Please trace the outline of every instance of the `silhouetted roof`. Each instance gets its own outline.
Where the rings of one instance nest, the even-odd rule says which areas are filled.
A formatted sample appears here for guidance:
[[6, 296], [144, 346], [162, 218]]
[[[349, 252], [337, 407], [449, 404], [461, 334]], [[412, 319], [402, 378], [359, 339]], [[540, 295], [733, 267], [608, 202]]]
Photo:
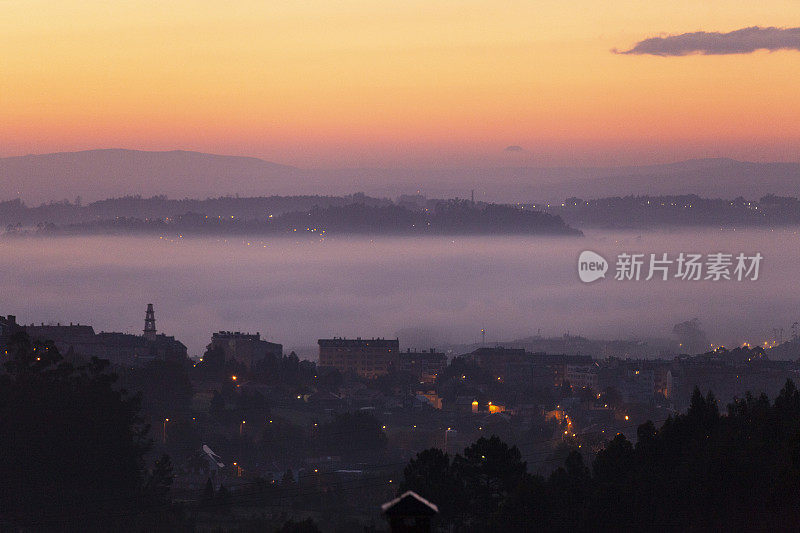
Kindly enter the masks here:
[[439, 512], [437, 506], [412, 491], [407, 491], [399, 497], [384, 504], [381, 507], [383, 513], [389, 516], [433, 516]]
[[367, 346], [371, 346], [375, 348], [394, 348], [396, 351], [399, 347], [399, 340], [395, 339], [375, 338], [363, 339], [359, 337], [352, 339], [335, 337], [331, 339], [319, 339], [318, 343], [320, 347], [337, 347], [350, 348]]

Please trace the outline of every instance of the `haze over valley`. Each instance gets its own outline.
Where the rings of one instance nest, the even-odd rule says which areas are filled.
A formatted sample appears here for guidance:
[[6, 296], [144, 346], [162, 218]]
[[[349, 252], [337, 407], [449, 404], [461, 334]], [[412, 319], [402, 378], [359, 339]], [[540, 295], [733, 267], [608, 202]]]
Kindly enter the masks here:
[[[254, 331], [314, 357], [308, 349], [319, 337], [371, 335], [393, 337], [406, 330], [429, 331], [429, 336], [401, 334], [402, 349], [476, 343], [485, 327], [489, 344], [536, 335], [557, 336], [567, 333], [605, 339], [672, 338], [673, 325], [698, 316], [712, 343], [730, 346], [772, 340], [774, 327], [786, 328], [799, 318], [800, 295], [788, 289], [796, 283], [796, 266], [800, 261], [800, 237], [796, 230], [721, 231], [688, 229], [662, 232], [590, 231], [583, 237], [489, 236], [287, 238], [115, 236], [0, 239], [0, 290], [8, 307], [15, 310], [21, 322], [82, 322], [104, 331], [140, 331], [143, 303], [157, 303], [161, 330], [182, 340], [194, 355], [201, 355], [212, 330]], [[607, 279], [586, 286], [577, 278], [577, 257], [583, 249], [598, 251], [611, 261], [620, 252], [690, 252], [694, 251], [761, 252], [765, 257], [759, 281], [615, 281], [610, 271]], [[630, 356], [652, 354], [645, 349]]]

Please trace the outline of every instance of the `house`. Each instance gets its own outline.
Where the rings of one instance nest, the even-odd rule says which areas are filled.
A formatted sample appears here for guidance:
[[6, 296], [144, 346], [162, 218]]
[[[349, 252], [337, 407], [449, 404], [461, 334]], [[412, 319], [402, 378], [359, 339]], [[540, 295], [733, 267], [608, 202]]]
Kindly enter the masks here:
[[446, 355], [431, 348], [430, 351], [412, 351], [409, 349], [405, 352], [400, 354], [399, 358], [398, 367], [400, 371], [407, 372], [413, 375], [421, 383], [429, 384], [434, 383], [438, 375], [442, 373], [447, 365], [447, 360]]
[[352, 372], [362, 377], [373, 378], [386, 374], [396, 369], [398, 359], [399, 343], [398, 339], [389, 339], [379, 338], [363, 339], [359, 337], [352, 339], [334, 337], [330, 339], [319, 339], [319, 367], [334, 368], [345, 374]]
[[381, 505], [381, 509], [389, 524], [391, 533], [428, 533], [432, 531], [431, 520], [439, 512], [437, 506], [412, 491], [408, 491], [397, 498]]
[[208, 348], [221, 350], [226, 361], [233, 360], [249, 368], [268, 357], [279, 358], [283, 356], [283, 345], [266, 341], [262, 339], [259, 332], [255, 334], [227, 331], [220, 331], [212, 334], [212, 340]]

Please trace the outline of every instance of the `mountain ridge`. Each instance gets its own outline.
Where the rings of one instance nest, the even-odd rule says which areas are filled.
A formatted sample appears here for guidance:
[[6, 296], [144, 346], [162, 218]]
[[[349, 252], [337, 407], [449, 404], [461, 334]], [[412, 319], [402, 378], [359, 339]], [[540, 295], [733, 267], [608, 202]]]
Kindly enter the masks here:
[[393, 197], [420, 191], [430, 197], [467, 197], [474, 188], [479, 200], [504, 202], [525, 201], [556, 201], [572, 196], [595, 198], [633, 194], [696, 194], [710, 198], [740, 195], [754, 199], [767, 194], [797, 195], [800, 190], [800, 162], [752, 162], [726, 158], [699, 158], [660, 164], [607, 167], [541, 167], [531, 166], [483, 168], [466, 167], [436, 168], [364, 168], [304, 169], [249, 156], [227, 155], [185, 150], [150, 151], [119, 148], [103, 148], [86, 150], [0, 157], [0, 176], [7, 194], [0, 194], [0, 200], [21, 198], [29, 204], [80, 197], [88, 201], [137, 194], [144, 196], [165, 195], [174, 198], [199, 198], [238, 194], [252, 196], [317, 194], [347, 194], [360, 191], [373, 195]]

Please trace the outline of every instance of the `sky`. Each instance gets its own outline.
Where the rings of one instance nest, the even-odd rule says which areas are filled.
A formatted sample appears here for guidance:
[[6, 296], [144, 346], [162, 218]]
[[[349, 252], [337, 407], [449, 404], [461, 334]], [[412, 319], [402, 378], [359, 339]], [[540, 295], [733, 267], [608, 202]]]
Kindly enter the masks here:
[[0, 156], [113, 147], [152, 150], [181, 149], [257, 157], [301, 167], [556, 166], [614, 165], [665, 162], [697, 157], [730, 157], [754, 161], [795, 161], [800, 147], [799, 36], [788, 29], [800, 27], [800, 3], [795, 0], [621, 0], [493, 0], [403, 0], [185, 1], [82, 1], [0, 0]]

